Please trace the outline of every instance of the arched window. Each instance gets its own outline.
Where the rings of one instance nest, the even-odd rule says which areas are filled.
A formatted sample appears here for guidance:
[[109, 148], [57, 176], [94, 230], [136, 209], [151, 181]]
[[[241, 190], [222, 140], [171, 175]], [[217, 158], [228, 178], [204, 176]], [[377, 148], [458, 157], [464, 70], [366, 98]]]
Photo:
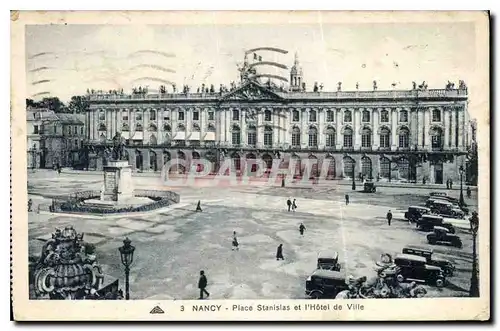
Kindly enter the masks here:
[[408, 148], [409, 146], [409, 131], [407, 128], [403, 128], [399, 130], [399, 147], [402, 148]]
[[382, 178], [389, 178], [390, 174], [390, 167], [391, 163], [389, 159], [386, 157], [381, 157], [380, 160], [380, 165], [379, 176]]
[[102, 123], [99, 125], [98, 131], [107, 131], [106, 125]]
[[272, 114], [271, 110], [267, 109], [266, 109], [264, 113], [264, 121], [271, 121], [272, 119]]
[[151, 136], [150, 134], [150, 138], [149, 141], [151, 145], [157, 145], [157, 139], [155, 135], [153, 133]]
[[344, 122], [352, 122], [352, 114], [350, 110], [346, 110], [345, 112], [344, 110]]
[[156, 111], [155, 109], [151, 109], [149, 112], [150, 118], [151, 121], [155, 121], [156, 119]]
[[372, 177], [372, 164], [371, 159], [367, 157], [363, 157], [361, 160], [362, 170], [362, 174], [364, 178], [368, 178], [371, 179]]
[[310, 127], [309, 132], [309, 147], [317, 147], [318, 145], [318, 133], [316, 128], [314, 127]]
[[235, 125], [234, 125], [232, 129], [232, 142], [233, 146], [239, 146], [241, 143], [241, 132], [239, 127]]
[[370, 122], [370, 112], [367, 110], [363, 110], [362, 115], [362, 122]]
[[171, 132], [171, 128], [170, 125], [166, 124], [164, 124], [163, 127], [163, 131], [167, 132]]
[[316, 122], [317, 120], [317, 114], [315, 110], [310, 110], [309, 115], [309, 122]]
[[409, 179], [409, 160], [406, 158], [401, 158], [398, 162], [399, 176], [400, 178], [405, 179]]
[[270, 126], [266, 126], [264, 129], [264, 145], [268, 147], [271, 147], [273, 144], [273, 131], [271, 127]]
[[399, 114], [399, 121], [402, 122], [408, 122], [408, 112], [405, 110], [401, 110]]
[[292, 121], [295, 122], [299, 122], [300, 118], [300, 113], [297, 109], [293, 110], [292, 115]]
[[155, 124], [151, 123], [150, 124], [148, 128], [148, 131], [156, 132], [157, 130], [157, 128]]
[[431, 141], [432, 149], [441, 149], [443, 145], [443, 138], [442, 140], [443, 133], [442, 129], [438, 127], [434, 127], [431, 131]]
[[380, 147], [383, 148], [389, 148], [390, 146], [390, 130], [386, 127], [382, 127], [380, 130]]
[[141, 123], [137, 123], [135, 128], [135, 132], [136, 131], [140, 132], [143, 131], [143, 127]]
[[372, 133], [370, 129], [368, 128], [363, 128], [361, 134], [362, 142], [362, 146], [363, 148], [367, 148], [371, 147], [372, 143], [371, 137], [372, 139]]
[[343, 146], [349, 148], [353, 146], [353, 142], [352, 131], [350, 128], [346, 128], [344, 131], [343, 136]]
[[184, 125], [183, 124], [179, 124], [177, 127], [177, 131], [184, 131], [186, 130]]
[[301, 138], [300, 140], [301, 133], [299, 128], [298, 127], [294, 127], [292, 130], [292, 147], [300, 147], [301, 143]]
[[192, 131], [195, 132], [200, 132], [200, 128], [198, 124], [196, 123], [195, 122], [192, 126]]
[[213, 124], [209, 124], [207, 128], [207, 132], [215, 132], [216, 130], [214, 125]]
[[234, 169], [237, 171], [241, 170], [241, 158], [239, 154], [235, 152], [231, 155], [231, 159], [233, 160]]
[[329, 122], [334, 122], [334, 112], [331, 110], [327, 110], [326, 115], [326, 121]]
[[127, 123], [123, 123], [122, 126], [121, 132], [122, 131], [129, 131], [129, 125]]
[[389, 122], [389, 112], [386, 110], [382, 110], [380, 114], [381, 123], [382, 122], [386, 123]]
[[333, 127], [328, 127], [325, 133], [326, 135], [326, 146], [329, 147], [334, 147], [336, 144], [336, 138], [335, 129], [331, 128]]
[[248, 145], [253, 146], [255, 146], [257, 142], [257, 134], [256, 127], [252, 125], [250, 125], [247, 129], [247, 141]]
[[343, 162], [344, 168], [343, 166], [344, 177], [350, 177], [354, 176], [355, 167], [355, 163], [353, 159], [351, 157], [347, 156], [343, 158]]

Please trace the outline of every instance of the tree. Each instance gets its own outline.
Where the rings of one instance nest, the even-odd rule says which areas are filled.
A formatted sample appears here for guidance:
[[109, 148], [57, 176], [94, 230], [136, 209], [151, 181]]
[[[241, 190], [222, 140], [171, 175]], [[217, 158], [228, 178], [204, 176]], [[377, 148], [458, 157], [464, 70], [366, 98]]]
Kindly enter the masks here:
[[468, 165], [466, 171], [466, 178], [467, 178], [470, 185], [477, 185], [478, 171], [478, 156], [477, 143], [473, 142], [469, 148], [468, 149], [468, 156], [467, 154]]
[[39, 104], [32, 99], [28, 99], [27, 97], [26, 102], [26, 107], [31, 107], [35, 108], [39, 107]]
[[39, 103], [41, 107], [50, 109], [51, 110], [57, 113], [59, 113], [67, 111], [67, 109], [62, 101], [57, 97], [46, 97], [48, 98], [43, 98], [41, 102]]
[[83, 96], [72, 96], [70, 101], [68, 105], [69, 111], [77, 113], [83, 113], [87, 111], [89, 107], [89, 103], [87, 99]]

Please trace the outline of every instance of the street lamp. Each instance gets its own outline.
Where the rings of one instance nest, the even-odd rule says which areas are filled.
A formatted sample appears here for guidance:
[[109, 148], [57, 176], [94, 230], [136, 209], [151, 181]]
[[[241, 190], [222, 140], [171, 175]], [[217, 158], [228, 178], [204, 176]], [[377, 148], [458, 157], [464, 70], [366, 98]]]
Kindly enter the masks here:
[[356, 190], [355, 175], [355, 166], [353, 166], [352, 177], [352, 190], [354, 191]]
[[463, 175], [465, 170], [464, 169], [463, 165], [462, 164], [459, 168], [460, 178], [460, 193], [459, 202], [460, 206], [464, 206], [465, 204], [463, 194]]
[[477, 212], [472, 212], [472, 216], [469, 220], [472, 234], [473, 246], [473, 251], [472, 272], [470, 288], [469, 293], [470, 297], [479, 297], [479, 285], [477, 265], [476, 239], [478, 230], [479, 222], [478, 216]]
[[125, 290], [126, 294], [125, 299], [129, 301], [129, 273], [130, 269], [129, 268], [133, 261], [133, 256], [135, 248], [135, 247], [131, 245], [131, 241], [127, 238], [123, 241], [124, 245], [123, 246], [119, 248], [119, 250], [121, 257], [121, 261], [122, 263], [125, 267]]

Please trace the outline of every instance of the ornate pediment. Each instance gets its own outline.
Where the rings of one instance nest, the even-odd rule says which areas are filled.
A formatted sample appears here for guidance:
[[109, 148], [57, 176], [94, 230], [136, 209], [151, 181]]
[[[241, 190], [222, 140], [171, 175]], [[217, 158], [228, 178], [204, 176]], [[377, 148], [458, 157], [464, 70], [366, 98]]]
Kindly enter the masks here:
[[236, 89], [224, 95], [220, 99], [221, 101], [230, 100], [281, 100], [282, 97], [268, 89], [262, 86], [255, 82], [251, 81]]

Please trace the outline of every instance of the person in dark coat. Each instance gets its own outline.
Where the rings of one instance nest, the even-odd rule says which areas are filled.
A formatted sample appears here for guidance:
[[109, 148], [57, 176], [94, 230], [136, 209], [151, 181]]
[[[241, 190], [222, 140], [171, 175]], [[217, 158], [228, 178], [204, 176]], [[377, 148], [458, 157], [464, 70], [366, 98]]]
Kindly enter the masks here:
[[287, 201], [288, 212], [290, 212], [292, 206], [292, 202], [289, 198]]
[[33, 202], [31, 198], [28, 200], [28, 212], [31, 212], [32, 210], [32, 208]]
[[393, 216], [391, 212], [391, 210], [389, 210], [386, 217], [387, 217], [388, 224], [390, 227], [391, 223], [392, 217]]
[[201, 201], [199, 200], [197, 204], [196, 211], [197, 212], [202, 212], [201, 205]]
[[296, 199], [293, 199], [292, 206], [292, 210], [294, 213], [297, 208]]
[[345, 200], [347, 206], [349, 203], [349, 195], [347, 194], [345, 196]]
[[446, 181], [446, 188], [449, 189], [450, 187], [450, 181], [448, 178]]
[[239, 245], [236, 235], [236, 231], [234, 231], [233, 234], [232, 246], [232, 250], [239, 250]]
[[206, 294], [207, 298], [208, 298], [210, 294], [208, 293], [206, 289], [207, 285], [207, 279], [205, 275], [203, 270], [200, 271], [200, 276], [198, 284], [198, 288], [200, 289], [200, 295], [199, 299], [203, 299], [203, 294]]
[[301, 236], [303, 236], [304, 232], [306, 228], [302, 222], [299, 227], [299, 231]]
[[450, 178], [450, 185], [449, 183], [450, 187], [448, 188], [452, 189], [453, 183], [453, 182]]
[[467, 197], [470, 198], [471, 198], [471, 191], [470, 187], [467, 187], [466, 193], [467, 191]]
[[283, 244], [280, 244], [277, 249], [276, 258], [278, 260], [284, 260], [283, 253]]

